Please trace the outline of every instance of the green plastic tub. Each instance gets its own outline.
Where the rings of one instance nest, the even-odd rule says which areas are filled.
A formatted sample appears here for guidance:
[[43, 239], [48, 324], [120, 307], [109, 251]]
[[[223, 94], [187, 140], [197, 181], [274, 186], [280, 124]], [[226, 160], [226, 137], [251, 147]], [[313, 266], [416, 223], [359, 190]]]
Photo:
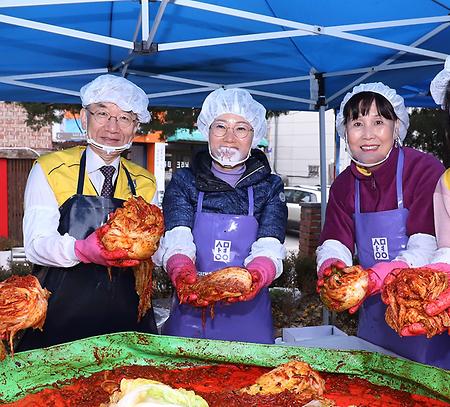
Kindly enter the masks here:
[[89, 338], [47, 348], [17, 353], [0, 363], [0, 403], [17, 400], [29, 393], [36, 392], [57, 381], [83, 376], [88, 376], [95, 372], [123, 365], [146, 364], [174, 367], [198, 365], [210, 365], [216, 363], [235, 363], [260, 366], [273, 367], [295, 358], [306, 362], [319, 371], [342, 373], [366, 379], [373, 383], [428, 396], [450, 402], [450, 371], [440, 369], [380, 354], [361, 351], [341, 351], [325, 349], [253, 344], [238, 342], [216, 341], [174, 337], [126, 332]]

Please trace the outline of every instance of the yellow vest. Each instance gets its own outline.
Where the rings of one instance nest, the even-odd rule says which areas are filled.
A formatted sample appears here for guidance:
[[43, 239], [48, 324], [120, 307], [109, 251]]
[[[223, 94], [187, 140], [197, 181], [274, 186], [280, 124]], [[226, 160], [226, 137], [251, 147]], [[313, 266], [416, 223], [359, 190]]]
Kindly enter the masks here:
[[[53, 191], [60, 206], [71, 197], [76, 194], [81, 156], [86, 147], [78, 146], [69, 149], [55, 152], [39, 157], [37, 160], [43, 170], [49, 184]], [[137, 195], [142, 196], [147, 202], [151, 202], [156, 189], [156, 182], [154, 176], [148, 171], [142, 167], [128, 160], [121, 158], [121, 166], [127, 169], [135, 186]], [[114, 195], [115, 198], [126, 200], [132, 195], [128, 185], [128, 180], [124, 169], [120, 167]], [[85, 176], [83, 190], [83, 195], [92, 196], [97, 196], [97, 192], [89, 179], [87, 172], [85, 172]]]
[[444, 180], [444, 185], [448, 188], [446, 189], [450, 190], [450, 169], [447, 169], [444, 174], [443, 176]]

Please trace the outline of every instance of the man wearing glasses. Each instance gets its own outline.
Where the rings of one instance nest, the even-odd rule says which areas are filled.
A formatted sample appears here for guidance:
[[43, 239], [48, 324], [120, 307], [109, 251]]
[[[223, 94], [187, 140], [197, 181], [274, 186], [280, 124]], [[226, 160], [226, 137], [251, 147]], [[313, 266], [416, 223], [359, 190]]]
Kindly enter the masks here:
[[[129, 149], [139, 124], [151, 120], [147, 109], [148, 99], [144, 91], [125, 78], [111, 75], [102, 75], [81, 88], [80, 93], [83, 108], [80, 116], [88, 147], [79, 146], [39, 157], [29, 175], [25, 192], [25, 210], [23, 223], [25, 254], [35, 266], [33, 272], [51, 293], [49, 301], [46, 321], [42, 331], [27, 331], [19, 344], [19, 350], [34, 349], [101, 334], [123, 331], [157, 332], [152, 310], [137, 324], [138, 297], [135, 291], [133, 272], [126, 268], [137, 265], [138, 261], [129, 259], [126, 251], [105, 252], [94, 231], [105, 222], [108, 215], [123, 204], [132, 194], [142, 196], [148, 203], [152, 200], [156, 187], [154, 176], [143, 168], [121, 157], [122, 152]], [[109, 278], [108, 267], [112, 273]]]
[[[195, 156], [192, 167], [179, 170], [174, 175], [166, 190], [163, 202], [166, 232], [161, 244], [162, 263], [169, 275], [177, 291], [172, 300], [171, 313], [163, 328], [163, 334], [190, 337], [266, 343], [274, 343], [271, 307], [268, 286], [282, 271], [282, 260], [285, 256], [284, 243], [287, 213], [282, 180], [272, 173], [266, 156], [256, 147], [267, 132], [265, 108], [244, 89], [218, 89], [208, 95], [203, 104], [197, 123], [199, 129], [207, 141], [209, 150]], [[246, 267], [252, 276], [252, 292], [248, 295], [229, 300], [229, 304], [218, 303], [214, 305], [214, 318], [202, 316], [202, 308], [192, 306], [188, 302], [198, 300], [184, 295], [186, 285], [196, 282], [198, 274], [205, 274], [230, 266]]]

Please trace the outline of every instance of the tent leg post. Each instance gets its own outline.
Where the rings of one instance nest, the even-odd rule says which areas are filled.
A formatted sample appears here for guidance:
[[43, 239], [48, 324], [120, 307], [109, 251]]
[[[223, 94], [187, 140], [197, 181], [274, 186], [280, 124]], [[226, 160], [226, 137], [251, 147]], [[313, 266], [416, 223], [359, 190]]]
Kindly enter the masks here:
[[[324, 223], [325, 219], [326, 205], [326, 189], [327, 183], [326, 148], [325, 123], [325, 106], [320, 104], [319, 113], [319, 134], [320, 156], [320, 174], [321, 196], [321, 228], [323, 228]], [[328, 310], [324, 306], [323, 311], [323, 325], [329, 325], [330, 321], [330, 314]], [[332, 320], [334, 319], [332, 314]]]

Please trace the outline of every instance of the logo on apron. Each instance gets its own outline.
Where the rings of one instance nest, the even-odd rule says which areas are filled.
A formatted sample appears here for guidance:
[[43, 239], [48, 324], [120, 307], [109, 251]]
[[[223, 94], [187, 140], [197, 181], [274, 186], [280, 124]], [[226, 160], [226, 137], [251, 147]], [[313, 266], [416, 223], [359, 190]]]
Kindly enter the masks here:
[[381, 237], [377, 238], [372, 238], [372, 246], [374, 255], [374, 259], [378, 261], [385, 261], [389, 260], [388, 239], [385, 237]]
[[214, 261], [227, 263], [230, 262], [231, 241], [223, 240], [215, 240], [214, 247]]

